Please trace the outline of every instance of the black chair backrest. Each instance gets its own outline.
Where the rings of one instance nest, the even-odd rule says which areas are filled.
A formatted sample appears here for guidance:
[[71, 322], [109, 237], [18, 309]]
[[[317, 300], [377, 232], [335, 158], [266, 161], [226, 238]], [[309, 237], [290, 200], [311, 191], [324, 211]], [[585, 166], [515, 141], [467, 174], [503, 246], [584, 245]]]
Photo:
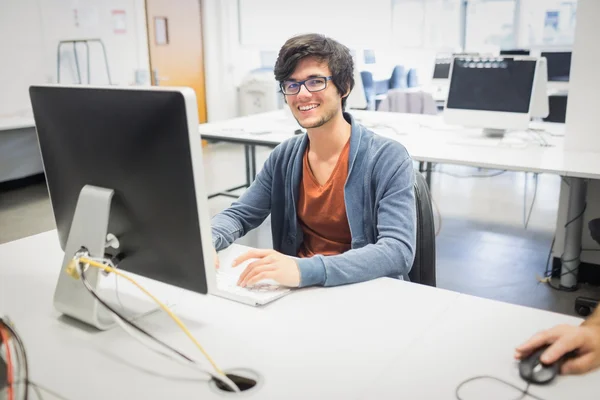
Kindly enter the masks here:
[[566, 119], [567, 103], [568, 99], [568, 95], [548, 95], [549, 109], [549, 113], [547, 117], [542, 120], [548, 122], [552, 122], [565, 123]]
[[409, 274], [409, 278], [413, 282], [436, 287], [436, 263], [435, 230], [432, 204], [429, 189], [423, 175], [419, 172], [415, 172], [415, 182], [414, 186], [415, 194], [417, 221], [417, 236], [416, 241], [415, 256], [412, 268]]

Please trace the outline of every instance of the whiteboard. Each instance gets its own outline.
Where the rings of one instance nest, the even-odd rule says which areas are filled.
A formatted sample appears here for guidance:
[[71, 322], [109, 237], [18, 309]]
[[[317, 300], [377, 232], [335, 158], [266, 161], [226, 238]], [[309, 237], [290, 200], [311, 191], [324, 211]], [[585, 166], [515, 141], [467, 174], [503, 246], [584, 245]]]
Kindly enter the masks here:
[[350, 48], [366, 47], [371, 48], [387, 44], [391, 37], [392, 18], [391, 14], [392, 0], [362, 0], [358, 1], [340, 0], [305, 0], [301, 2], [286, 0], [239, 0], [240, 44], [265, 49], [279, 49], [287, 39], [295, 35], [307, 33], [320, 33], [333, 38]]

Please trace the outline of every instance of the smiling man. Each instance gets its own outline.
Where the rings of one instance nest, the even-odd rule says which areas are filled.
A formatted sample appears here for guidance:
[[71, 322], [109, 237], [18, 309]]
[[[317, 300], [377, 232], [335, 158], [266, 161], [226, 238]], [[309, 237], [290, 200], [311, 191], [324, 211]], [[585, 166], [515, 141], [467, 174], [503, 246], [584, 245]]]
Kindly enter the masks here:
[[344, 112], [346, 100], [354, 85], [353, 62], [349, 49], [330, 38], [316, 33], [290, 38], [280, 50], [275, 67], [275, 77], [295, 118], [308, 133], [288, 139], [274, 149], [250, 188], [230, 207], [212, 218], [213, 244], [216, 250], [223, 249], [259, 225], [271, 214], [273, 249], [253, 250], [237, 258], [234, 265], [253, 259], [241, 276], [238, 285], [243, 286], [252, 285], [264, 279], [272, 279], [285, 286], [302, 287], [313, 285], [331, 286], [364, 281], [385, 276], [407, 278], [413, 262], [416, 237], [416, 218], [412, 161], [406, 150], [400, 143], [378, 136], [356, 122], [350, 114]]

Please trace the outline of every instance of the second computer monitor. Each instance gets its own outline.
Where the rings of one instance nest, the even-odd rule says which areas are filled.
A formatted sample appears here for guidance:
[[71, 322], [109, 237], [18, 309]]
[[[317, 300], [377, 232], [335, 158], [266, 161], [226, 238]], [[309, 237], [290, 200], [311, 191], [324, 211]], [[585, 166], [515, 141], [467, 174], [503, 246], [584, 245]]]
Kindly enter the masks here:
[[548, 81], [553, 82], [568, 82], [570, 78], [571, 59], [572, 53], [570, 52], [542, 52], [541, 56], [546, 58], [547, 62], [548, 70]]
[[489, 135], [501, 134], [507, 129], [526, 129], [530, 121], [534, 86], [537, 69], [537, 58], [531, 57], [467, 57], [454, 59], [451, 71], [449, 92], [444, 113], [444, 118], [448, 123], [481, 128]]

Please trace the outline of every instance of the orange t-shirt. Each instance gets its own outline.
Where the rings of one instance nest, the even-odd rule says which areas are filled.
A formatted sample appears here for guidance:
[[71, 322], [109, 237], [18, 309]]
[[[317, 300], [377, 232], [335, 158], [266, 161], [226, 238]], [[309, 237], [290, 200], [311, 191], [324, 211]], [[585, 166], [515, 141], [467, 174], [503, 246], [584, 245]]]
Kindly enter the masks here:
[[328, 181], [321, 186], [313, 174], [308, 161], [308, 147], [303, 158], [303, 175], [300, 187], [297, 214], [303, 233], [303, 242], [298, 253], [298, 257], [310, 257], [317, 254], [326, 255], [334, 255], [343, 253], [351, 248], [351, 233], [346, 212], [344, 197], [344, 188], [348, 174], [349, 140], [341, 153]]

